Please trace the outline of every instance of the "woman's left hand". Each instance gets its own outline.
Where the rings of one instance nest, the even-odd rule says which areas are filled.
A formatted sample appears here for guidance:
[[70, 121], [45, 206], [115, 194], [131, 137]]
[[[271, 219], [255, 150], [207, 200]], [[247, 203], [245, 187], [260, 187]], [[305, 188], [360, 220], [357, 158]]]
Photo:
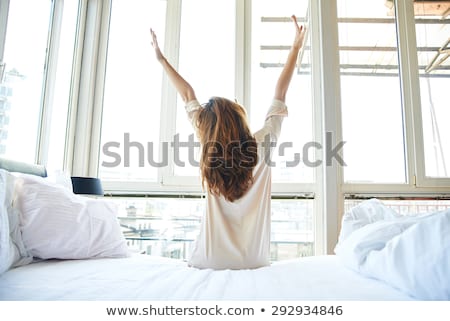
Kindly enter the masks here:
[[304, 39], [305, 37], [306, 29], [303, 25], [301, 26], [298, 25], [297, 20], [295, 15], [293, 15], [292, 14], [291, 19], [294, 23], [295, 29], [296, 29], [296, 33], [293, 46], [300, 48], [303, 46]]

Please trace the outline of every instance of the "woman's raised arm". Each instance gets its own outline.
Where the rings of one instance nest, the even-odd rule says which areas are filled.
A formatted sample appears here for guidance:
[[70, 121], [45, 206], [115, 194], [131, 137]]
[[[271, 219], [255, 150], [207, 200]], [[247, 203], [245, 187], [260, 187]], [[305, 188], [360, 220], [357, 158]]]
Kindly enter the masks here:
[[297, 22], [296, 17], [294, 15], [290, 17], [293, 20], [296, 31], [296, 33], [293, 44], [291, 48], [286, 62], [280, 75], [276, 85], [274, 98], [283, 102], [285, 102], [286, 95], [296, 64], [298, 54], [303, 45], [306, 30], [304, 26], [299, 26]]
[[150, 31], [152, 38], [152, 45], [155, 51], [156, 58], [160, 62], [168, 77], [171, 82], [175, 87], [177, 91], [185, 103], [190, 101], [196, 99], [195, 93], [192, 87], [173, 67], [167, 60], [162, 53], [159, 47], [156, 35], [154, 31], [151, 28]]

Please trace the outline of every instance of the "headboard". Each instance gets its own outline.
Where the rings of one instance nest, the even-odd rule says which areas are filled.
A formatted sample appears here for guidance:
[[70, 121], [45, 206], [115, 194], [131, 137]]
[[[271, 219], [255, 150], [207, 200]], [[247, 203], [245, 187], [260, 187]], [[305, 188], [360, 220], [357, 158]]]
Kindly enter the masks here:
[[30, 164], [0, 157], [0, 168], [12, 172], [17, 172], [34, 175], [43, 177], [47, 177], [47, 171], [44, 165]]

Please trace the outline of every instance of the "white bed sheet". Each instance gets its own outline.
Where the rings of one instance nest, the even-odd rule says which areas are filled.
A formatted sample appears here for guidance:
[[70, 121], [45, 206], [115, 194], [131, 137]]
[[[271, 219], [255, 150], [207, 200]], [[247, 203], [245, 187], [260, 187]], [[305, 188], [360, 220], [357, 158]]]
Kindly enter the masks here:
[[132, 257], [119, 259], [96, 259], [86, 260], [44, 261], [12, 269], [0, 276], [0, 300], [411, 300], [412, 298], [384, 283], [363, 276], [346, 268], [336, 256], [318, 256], [274, 263], [270, 266], [254, 270], [228, 270], [216, 271], [191, 268], [181, 261], [144, 255], [133, 255]]

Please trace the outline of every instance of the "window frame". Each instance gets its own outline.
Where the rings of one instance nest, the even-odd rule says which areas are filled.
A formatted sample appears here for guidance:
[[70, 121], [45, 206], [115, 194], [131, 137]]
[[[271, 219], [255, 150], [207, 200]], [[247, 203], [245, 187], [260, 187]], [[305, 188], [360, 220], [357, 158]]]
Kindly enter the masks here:
[[[2, 66], [4, 57], [4, 49], [6, 38], [7, 25], [10, 0], [0, 0], [0, 67]], [[4, 76], [2, 75], [0, 74], [0, 76]]]
[[450, 185], [450, 177], [432, 177], [426, 175], [425, 156], [425, 145], [422, 115], [422, 105], [420, 95], [421, 91], [419, 75], [419, 67], [417, 51], [416, 24], [415, 20], [414, 5], [412, 1], [402, 1], [396, 0], [396, 10], [403, 13], [401, 17], [403, 23], [399, 23], [398, 27], [403, 37], [403, 44], [405, 67], [405, 78], [409, 80], [410, 87], [405, 86], [405, 100], [408, 99], [411, 107], [411, 114], [414, 116], [410, 125], [414, 130], [411, 134], [415, 150], [415, 157], [412, 157], [415, 162], [411, 166], [415, 171], [412, 175], [412, 185], [419, 189], [434, 188], [432, 189], [448, 193]]
[[395, 0], [395, 4], [398, 52], [399, 58], [399, 67], [401, 87], [401, 96], [403, 115], [406, 173], [406, 183], [379, 184], [375, 183], [351, 183], [343, 182], [343, 191], [345, 195], [350, 196], [360, 195], [373, 197], [390, 195], [405, 196], [422, 196], [439, 195], [444, 196], [450, 194], [450, 178], [434, 178], [425, 176], [425, 164], [424, 151], [423, 128], [420, 95], [419, 70], [417, 55], [414, 9], [413, 1], [407, 0]]

